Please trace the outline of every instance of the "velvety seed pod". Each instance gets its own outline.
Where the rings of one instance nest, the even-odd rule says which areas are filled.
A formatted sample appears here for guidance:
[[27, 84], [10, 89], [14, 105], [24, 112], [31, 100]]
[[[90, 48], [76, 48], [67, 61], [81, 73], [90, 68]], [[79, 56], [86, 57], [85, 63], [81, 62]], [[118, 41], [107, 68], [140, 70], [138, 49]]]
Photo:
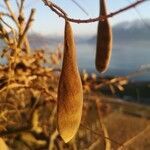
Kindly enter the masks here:
[[62, 138], [66, 143], [71, 140], [76, 133], [79, 127], [81, 119], [82, 113], [83, 99], [83, 95], [82, 84], [80, 76], [78, 69], [76, 55], [76, 50], [72, 29], [70, 23], [66, 21], [65, 26], [64, 46], [64, 55], [63, 60], [62, 71], [60, 77], [58, 91], [57, 119], [58, 125], [58, 130]]
[[[96, 69], [100, 72], [105, 72], [108, 67], [110, 60], [112, 48], [112, 29], [109, 23], [108, 19], [104, 19], [103, 21], [99, 21], [98, 26], [97, 37], [96, 54], [96, 59], [95, 63], [96, 65]], [[106, 16], [107, 14], [106, 5], [106, 1], [104, 0], [100, 0], [100, 16]]]

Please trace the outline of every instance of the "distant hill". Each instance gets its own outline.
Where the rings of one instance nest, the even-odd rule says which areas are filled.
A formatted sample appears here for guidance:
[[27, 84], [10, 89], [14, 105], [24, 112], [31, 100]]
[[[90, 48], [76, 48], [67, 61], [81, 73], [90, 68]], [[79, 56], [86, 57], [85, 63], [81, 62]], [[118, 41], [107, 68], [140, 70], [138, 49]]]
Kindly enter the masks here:
[[[46, 46], [50, 47], [57, 46], [58, 43], [63, 43], [63, 37], [59, 36], [53, 37], [55, 36], [45, 36], [40, 34], [34, 33], [33, 33], [28, 36], [28, 37], [32, 47], [34, 48], [38, 48], [41, 47]], [[78, 36], [74, 38], [76, 39], [75, 40], [78, 44], [81, 43], [87, 43], [91, 38], [92, 37]]]
[[[134, 20], [136, 21], [128, 22], [123, 22], [118, 24], [114, 26], [113, 27], [113, 38], [114, 42], [119, 43], [117, 44], [128, 42], [131, 44], [131, 42], [149, 42], [150, 40], [150, 20], [146, 20], [143, 22], [142, 22], [139, 20]], [[96, 35], [92, 37], [88, 42], [93, 43], [95, 43], [96, 39]]]
[[[126, 44], [127, 43], [131, 44], [136, 43], [136, 44], [145, 43], [149, 43], [150, 39], [150, 20], [144, 20], [144, 22], [142, 22], [139, 20], [134, 20], [136, 21], [128, 22], [123, 22], [113, 26], [113, 40], [115, 45], [119, 45], [122, 43]], [[28, 35], [29, 40], [32, 48], [40, 48], [45, 46], [50, 47], [56, 47], [58, 44], [63, 42], [63, 37], [59, 36], [55, 36], [47, 35], [47, 36], [40, 34], [36, 33], [32, 33]], [[84, 44], [86, 43], [91, 44], [95, 44], [96, 42], [96, 35], [92, 35], [90, 36], [79, 36], [75, 37], [76, 42], [79, 44]], [[0, 41], [0, 47], [4, 45], [3, 44], [1, 40]]]
[[61, 42], [62, 42], [62, 37], [56, 37], [52, 36], [54, 37], [49, 36], [45, 36], [37, 33], [33, 33], [28, 35], [29, 41], [31, 45], [32, 48], [40, 48], [45, 46], [48, 47], [51, 45], [54, 46]]

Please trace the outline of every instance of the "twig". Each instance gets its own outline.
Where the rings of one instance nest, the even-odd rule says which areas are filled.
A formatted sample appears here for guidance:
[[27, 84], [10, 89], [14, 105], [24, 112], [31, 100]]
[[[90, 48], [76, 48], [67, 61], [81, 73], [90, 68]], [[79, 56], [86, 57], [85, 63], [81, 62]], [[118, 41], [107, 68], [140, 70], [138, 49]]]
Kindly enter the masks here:
[[[103, 136], [103, 134], [98, 133], [94, 131], [88, 127], [81, 123], [81, 127], [82, 127], [90, 131], [94, 134], [98, 136]], [[116, 144], [121, 146], [122, 148], [123, 146], [123, 144], [119, 143], [112, 139], [108, 137], [103, 137], [110, 141]]]
[[8, 44], [10, 40], [9, 35], [8, 35], [6, 30], [4, 28], [2, 24], [0, 22], [0, 32], [1, 32], [5, 42]]
[[24, 42], [25, 45], [27, 54], [31, 53], [30, 52], [30, 48], [31, 50], [30, 46], [29, 41], [26, 35], [25, 40], [25, 44]]
[[[109, 138], [107, 130], [103, 122], [102, 117], [100, 110], [100, 103], [99, 99], [95, 99], [95, 102], [98, 114], [99, 123], [101, 127], [102, 131], [103, 137], [105, 137]], [[111, 150], [111, 142], [109, 141], [105, 138], [107, 140], [103, 141], [105, 142], [105, 150]]]
[[140, 75], [145, 73], [150, 72], [150, 67], [149, 66], [144, 68], [143, 68], [137, 71], [131, 73], [126, 76], [122, 77], [118, 77], [108, 80], [107, 80], [102, 83], [98, 84], [94, 86], [94, 89], [98, 89], [103, 87], [107, 85], [116, 84], [116, 83], [125, 82], [121, 85], [125, 85], [128, 81], [130, 79], [134, 77], [140, 76]]
[[17, 18], [12, 10], [11, 6], [9, 2], [9, 0], [4, 0], [6, 6], [11, 16], [13, 21], [18, 25], [16, 26], [19, 26], [19, 22], [18, 22]]
[[0, 137], [9, 135], [18, 133], [31, 130], [32, 127], [29, 125], [25, 125], [27, 126], [24, 126], [16, 128], [6, 128], [8, 129], [0, 132]]
[[51, 134], [49, 142], [49, 146], [48, 150], [56, 149], [55, 148], [54, 142], [57, 137], [59, 134], [57, 130], [56, 130]]
[[147, 0], [138, 0], [135, 2], [125, 7], [123, 7], [123, 8], [113, 12], [105, 16], [100, 16], [93, 18], [85, 19], [81, 20], [83, 19], [78, 19], [67, 17], [67, 13], [61, 8], [52, 2], [51, 2], [47, 0], [42, 0], [45, 4], [47, 6], [53, 11], [60, 17], [62, 17], [62, 18], [71, 22], [78, 23], [90, 23], [98, 21], [103, 21], [107, 18], [110, 18], [125, 11], [134, 7], [140, 4], [149, 1]]
[[46, 5], [60, 17], [65, 18], [63, 19], [67, 19], [67, 13], [61, 8], [55, 4], [47, 0], [42, 0], [45, 4]]
[[25, 28], [21, 36], [20, 37], [18, 44], [17, 48], [18, 47], [19, 49], [22, 45], [24, 41], [26, 34], [28, 31], [28, 30], [30, 27], [34, 19], [32, 18], [34, 18], [35, 10], [36, 9], [32, 9], [28, 20]]
[[0, 17], [0, 19], [4, 25], [5, 24], [12, 32], [14, 30], [9, 24]]
[[[9, 14], [5, 14], [6, 16], [11, 17], [11, 18], [15, 23], [16, 24], [18, 29], [19, 29], [19, 40], [18, 44], [20, 41], [21, 46], [24, 42], [27, 50], [27, 54], [28, 53], [30, 52], [30, 48], [28, 40], [26, 36], [26, 34], [22, 33], [24, 28], [24, 21], [23, 12], [23, 8], [25, 0], [21, 0], [20, 5], [18, 1], [19, 0], [16, 0], [16, 3], [19, 10], [19, 18], [21, 19], [19, 22], [18, 16], [17, 18], [13, 11], [11, 7], [10, 2], [9, 0], [4, 0], [6, 6], [10, 14], [9, 16]], [[29, 24], [25, 27], [29, 26], [31, 24]], [[33, 18], [28, 18], [31, 19], [32, 19]], [[33, 22], [31, 20], [29, 21]], [[25, 28], [25, 29], [26, 30], [27, 28]], [[21, 35], [24, 34], [23, 36]], [[4, 15], [3, 13], [2, 15]], [[26, 22], [28, 23], [30, 22]], [[26, 32], [28, 31], [24, 31]], [[21, 42], [20, 40], [21, 38]], [[18, 48], [20, 48], [19, 46]]]
[[19, 9], [19, 13], [22, 14], [23, 9], [25, 0], [21, 0], [21, 3]]
[[116, 78], [112, 78], [114, 79], [104, 81], [103, 83], [98, 84], [93, 88], [96, 89], [101, 88], [107, 85], [109, 85], [121, 82], [122, 81], [128, 82], [126, 81], [128, 81], [128, 77], [118, 77]]
[[97, 140], [88, 147], [88, 150], [94, 150], [96, 146], [100, 143], [99, 141], [99, 137]]
[[[127, 141], [123, 144], [124, 146], [125, 147], [126, 147], [130, 145], [137, 139], [141, 139], [142, 137], [142, 136], [146, 134], [146, 132], [148, 132], [150, 128], [150, 126], [147, 126], [144, 130], [136, 135], [132, 138]], [[120, 147], [116, 150], [123, 150], [122, 147]]]

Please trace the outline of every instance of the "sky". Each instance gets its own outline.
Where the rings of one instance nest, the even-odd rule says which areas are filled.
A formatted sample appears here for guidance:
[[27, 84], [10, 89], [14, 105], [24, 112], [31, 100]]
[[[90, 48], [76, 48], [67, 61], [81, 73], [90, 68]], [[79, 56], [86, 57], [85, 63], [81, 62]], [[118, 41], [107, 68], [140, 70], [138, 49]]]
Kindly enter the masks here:
[[[60, 18], [46, 6], [44, 4], [41, 0], [26, 0], [25, 8], [25, 12], [26, 16], [28, 16], [31, 8], [36, 8], [35, 22], [34, 22], [32, 27], [31, 28], [30, 32], [34, 32], [39, 33], [43, 35], [53, 35], [58, 36], [63, 35], [64, 31], [64, 19]], [[74, 0], [77, 2], [87, 11], [89, 15], [87, 15], [72, 2], [72, 0], [53, 0], [56, 4], [65, 10], [70, 17], [75, 18], [86, 19], [88, 18], [97, 17], [99, 13], [99, 0]], [[131, 9], [109, 19], [111, 24], [113, 25], [126, 21], [130, 22], [134, 20], [139, 19], [140, 21], [139, 12], [143, 19], [150, 19], [150, 17], [148, 13], [150, 9], [150, 1], [142, 4], [135, 9]], [[78, 24], [72, 23], [75, 35], [92, 35], [96, 34], [97, 28], [97, 23], [82, 24]], [[137, 1], [135, 0], [107, 0], [108, 13], [113, 12], [128, 5], [131, 2]], [[13, 6], [15, 7], [15, 1], [11, 0]]]

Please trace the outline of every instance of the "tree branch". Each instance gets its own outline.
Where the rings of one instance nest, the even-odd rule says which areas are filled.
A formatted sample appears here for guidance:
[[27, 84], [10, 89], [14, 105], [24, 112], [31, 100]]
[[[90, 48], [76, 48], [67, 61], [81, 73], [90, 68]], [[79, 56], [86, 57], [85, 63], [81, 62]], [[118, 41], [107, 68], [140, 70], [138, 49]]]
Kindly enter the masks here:
[[26, 34], [32, 23], [34, 19], [35, 9], [32, 9], [30, 15], [29, 19], [28, 20], [25, 28], [21, 36], [20, 37], [18, 44], [18, 48], [20, 48], [22, 45], [24, 41]]
[[60, 17], [71, 22], [78, 23], [90, 23], [99, 21], [103, 21], [107, 18], [110, 18], [123, 12], [132, 8], [133, 8], [138, 5], [148, 1], [149, 0], [138, 0], [135, 2], [129, 5], [118, 10], [108, 14], [109, 15], [103, 16], [99, 16], [94, 18], [84, 19], [80, 19], [72, 18], [68, 17], [66, 12], [61, 8], [52, 2], [47, 0], [42, 0], [46, 6], [47, 6], [53, 11]]

